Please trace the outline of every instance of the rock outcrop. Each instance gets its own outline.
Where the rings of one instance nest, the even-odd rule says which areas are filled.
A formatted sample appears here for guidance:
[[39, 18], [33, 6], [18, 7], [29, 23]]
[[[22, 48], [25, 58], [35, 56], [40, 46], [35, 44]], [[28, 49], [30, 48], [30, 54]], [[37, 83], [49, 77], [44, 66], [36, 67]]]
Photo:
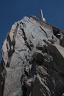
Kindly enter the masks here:
[[[0, 94], [1, 94], [0, 96], [62, 96], [64, 92], [64, 54], [63, 39], [59, 39], [62, 38], [63, 34], [62, 34], [60, 29], [54, 27], [41, 20], [40, 20], [33, 16], [29, 17], [25, 17], [21, 20], [15, 23], [12, 27], [10, 31], [7, 35], [2, 47], [2, 61], [1, 66], [0, 68], [2, 69], [0, 73], [0, 90], [1, 88]], [[61, 42], [62, 40], [62, 44]]]

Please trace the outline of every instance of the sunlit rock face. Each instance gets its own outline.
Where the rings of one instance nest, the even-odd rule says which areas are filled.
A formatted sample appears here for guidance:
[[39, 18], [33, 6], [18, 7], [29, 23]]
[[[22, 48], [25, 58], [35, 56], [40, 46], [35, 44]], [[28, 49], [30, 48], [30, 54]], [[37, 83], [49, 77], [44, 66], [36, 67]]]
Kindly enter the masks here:
[[[63, 61], [64, 59], [63, 54], [60, 54], [61, 52], [59, 47], [59, 49], [54, 45], [59, 45], [61, 47], [59, 44], [59, 39], [57, 38], [57, 34], [55, 35], [53, 34], [53, 30], [52, 26], [34, 17], [24, 17], [23, 19], [13, 24], [10, 31], [7, 35], [5, 40], [4, 41], [2, 48], [2, 57], [5, 64], [4, 65], [7, 72], [7, 75], [5, 76], [5, 80], [3, 96], [62, 96], [62, 95], [64, 91], [64, 78], [63, 65]], [[57, 60], [54, 57], [58, 55], [56, 54], [59, 52], [59, 56], [58, 56]], [[61, 62], [60, 60], [60, 57], [63, 58]], [[58, 59], [58, 63], [60, 61], [61, 64], [58, 64], [57, 61]], [[54, 53], [54, 49], [54, 48], [56, 49]], [[60, 69], [60, 65], [62, 65], [61, 67]], [[62, 49], [63, 51], [63, 46]], [[51, 51], [52, 49], [53, 51]], [[58, 51], [56, 51], [57, 49]], [[50, 47], [51, 46], [53, 47]]]

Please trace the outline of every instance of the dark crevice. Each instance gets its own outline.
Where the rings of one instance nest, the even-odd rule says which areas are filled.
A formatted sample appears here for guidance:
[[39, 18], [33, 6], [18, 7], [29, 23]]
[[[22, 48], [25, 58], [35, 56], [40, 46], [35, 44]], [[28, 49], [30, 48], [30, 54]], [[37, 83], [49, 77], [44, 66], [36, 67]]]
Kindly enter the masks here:
[[5, 68], [4, 65], [5, 67], [4, 63], [3, 58], [0, 65], [0, 96], [3, 96], [5, 83], [5, 77], [7, 73]]
[[27, 38], [26, 36], [23, 28], [21, 28], [21, 29], [23, 33], [23, 36], [25, 37], [23, 37], [26, 42]]
[[34, 40], [34, 37], [31, 33], [31, 35]]
[[21, 22], [19, 23], [23, 25], [23, 27], [26, 27], [25, 23]]
[[27, 38], [25, 34], [23, 27], [21, 30], [22, 30], [23, 34], [24, 38], [23, 36], [26, 46], [30, 49], [28, 50], [31, 50], [31, 48], [28, 42], [27, 43]]
[[28, 42], [26, 41], [25, 40], [26, 45], [29, 49], [31, 52], [31, 48]]
[[43, 30], [46, 35], [47, 39], [48, 37], [47, 33], [40, 25], [41, 30]]
[[60, 35], [60, 30], [54, 27], [52, 27], [53, 31], [53, 33], [59, 40], [61, 36]]
[[[8, 53], [8, 56], [10, 59], [15, 50], [15, 37], [13, 35], [13, 39], [12, 42], [8, 33], [7, 40], [9, 42], [10, 50], [8, 47], [7, 42], [6, 45]], [[13, 48], [14, 49], [11, 48], [12, 46]], [[8, 51], [8, 49], [9, 49], [9, 50]]]
[[10, 66], [10, 62], [8, 61], [6, 65], [6, 67], [9, 67]]
[[17, 25], [14, 31], [14, 37], [16, 37], [17, 31], [19, 24], [17, 22]]
[[11, 50], [11, 40], [9, 35], [8, 33], [7, 40], [9, 42], [10, 48]]

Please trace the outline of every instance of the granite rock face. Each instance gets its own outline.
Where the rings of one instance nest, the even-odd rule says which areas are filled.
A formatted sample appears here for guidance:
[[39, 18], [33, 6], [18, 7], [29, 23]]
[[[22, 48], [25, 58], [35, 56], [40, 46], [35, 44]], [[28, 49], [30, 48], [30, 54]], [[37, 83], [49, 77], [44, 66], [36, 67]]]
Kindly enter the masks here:
[[2, 79], [5, 78], [3, 79], [5, 80], [0, 80], [0, 86], [5, 86], [3, 87], [4, 88], [0, 87], [2, 91], [0, 92], [3, 92], [3, 96], [62, 96], [64, 92], [64, 64], [63, 66], [64, 58], [64, 49], [61, 43], [59, 43], [63, 40], [61, 40], [59, 35], [57, 34], [62, 34], [60, 30], [55, 28], [55, 27], [50, 25], [43, 21], [31, 16], [32, 17], [25, 17], [21, 20], [12, 25], [10, 32], [7, 35], [2, 47], [2, 61], [1, 66], [3, 66], [2, 70], [0, 76], [1, 74]]

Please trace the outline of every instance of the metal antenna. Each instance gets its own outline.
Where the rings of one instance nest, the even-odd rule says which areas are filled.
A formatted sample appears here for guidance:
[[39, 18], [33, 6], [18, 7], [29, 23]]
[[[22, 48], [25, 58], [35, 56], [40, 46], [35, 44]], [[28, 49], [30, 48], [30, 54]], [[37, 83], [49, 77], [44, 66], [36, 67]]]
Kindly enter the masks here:
[[43, 13], [41, 8], [40, 10], [40, 17], [42, 21], [46, 22], [45, 18], [43, 17]]
[[42, 20], [43, 18], [43, 13], [41, 8], [40, 10], [40, 16]]

